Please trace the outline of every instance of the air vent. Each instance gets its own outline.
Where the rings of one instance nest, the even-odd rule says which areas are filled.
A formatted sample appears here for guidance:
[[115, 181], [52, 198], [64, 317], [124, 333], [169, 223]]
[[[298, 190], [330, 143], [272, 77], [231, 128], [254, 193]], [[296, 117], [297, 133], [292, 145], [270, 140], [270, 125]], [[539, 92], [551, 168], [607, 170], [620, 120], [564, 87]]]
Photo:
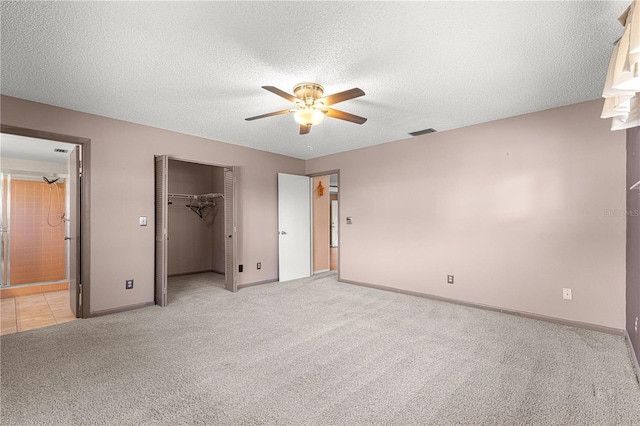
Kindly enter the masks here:
[[408, 133], [412, 136], [417, 136], [436, 132], [436, 130], [432, 128], [430, 128], [428, 129], [422, 130]]
[[61, 153], [65, 154], [69, 152], [69, 150], [62, 149], [58, 148], [54, 149], [54, 152], [57, 153]]

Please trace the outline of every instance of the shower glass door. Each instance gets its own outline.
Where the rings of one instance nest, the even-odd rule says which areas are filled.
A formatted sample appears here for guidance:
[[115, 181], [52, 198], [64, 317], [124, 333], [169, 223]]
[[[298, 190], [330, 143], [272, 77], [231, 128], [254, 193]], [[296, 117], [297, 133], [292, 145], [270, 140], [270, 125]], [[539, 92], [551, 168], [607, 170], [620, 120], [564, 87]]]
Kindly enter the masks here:
[[68, 280], [67, 273], [67, 253], [65, 235], [65, 205], [66, 197], [65, 178], [57, 177], [43, 180], [42, 175], [29, 174], [21, 172], [14, 176], [8, 173], [0, 173], [0, 233], [1, 287], [21, 285], [63, 283]]

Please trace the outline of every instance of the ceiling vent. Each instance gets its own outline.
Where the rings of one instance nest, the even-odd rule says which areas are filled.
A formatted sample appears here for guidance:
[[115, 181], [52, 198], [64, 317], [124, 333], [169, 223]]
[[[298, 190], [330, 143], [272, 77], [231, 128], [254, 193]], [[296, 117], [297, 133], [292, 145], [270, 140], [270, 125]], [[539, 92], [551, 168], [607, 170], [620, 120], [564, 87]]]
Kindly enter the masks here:
[[56, 153], [61, 153], [65, 154], [69, 152], [69, 150], [62, 149], [58, 148], [55, 148], [54, 151]]
[[430, 128], [428, 129], [422, 130], [408, 133], [412, 136], [417, 136], [436, 132], [436, 130], [432, 128]]

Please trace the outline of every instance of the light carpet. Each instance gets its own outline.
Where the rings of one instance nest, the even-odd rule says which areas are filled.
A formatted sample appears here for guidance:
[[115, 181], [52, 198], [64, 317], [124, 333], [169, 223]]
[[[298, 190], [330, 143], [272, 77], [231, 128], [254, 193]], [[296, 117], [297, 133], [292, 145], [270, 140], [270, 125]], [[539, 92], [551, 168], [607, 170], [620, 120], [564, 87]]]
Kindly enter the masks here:
[[56, 424], [108, 424], [315, 425], [534, 424], [547, 425], [640, 424], [640, 391], [625, 342], [622, 337], [336, 282], [336, 274], [329, 273], [307, 279], [250, 287], [233, 294], [221, 289], [221, 276], [204, 274], [170, 280], [168, 307], [150, 307], [1, 337], [1, 425]]

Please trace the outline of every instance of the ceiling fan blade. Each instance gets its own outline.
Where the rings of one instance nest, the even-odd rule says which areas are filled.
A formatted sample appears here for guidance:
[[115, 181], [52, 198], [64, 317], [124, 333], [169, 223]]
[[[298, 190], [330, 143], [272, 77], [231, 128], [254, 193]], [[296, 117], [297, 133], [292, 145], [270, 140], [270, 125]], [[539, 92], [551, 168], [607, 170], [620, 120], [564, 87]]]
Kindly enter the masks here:
[[310, 132], [311, 126], [306, 125], [302, 124], [300, 126], [300, 135], [308, 134]]
[[246, 121], [250, 121], [254, 120], [268, 117], [273, 116], [290, 113], [292, 111], [290, 110], [281, 110], [283, 111], [279, 111], [265, 114], [257, 116], [251, 117], [245, 119]]
[[271, 92], [293, 103], [297, 103], [301, 100], [297, 98], [292, 95], [277, 88], [273, 86], [262, 86], [262, 88]]
[[354, 88], [346, 91], [341, 92], [321, 98], [318, 102], [322, 102], [325, 105], [331, 105], [365, 95], [365, 92], [358, 88]]
[[327, 116], [359, 124], [364, 124], [367, 120], [366, 118], [334, 109], [328, 107], [326, 114]]

